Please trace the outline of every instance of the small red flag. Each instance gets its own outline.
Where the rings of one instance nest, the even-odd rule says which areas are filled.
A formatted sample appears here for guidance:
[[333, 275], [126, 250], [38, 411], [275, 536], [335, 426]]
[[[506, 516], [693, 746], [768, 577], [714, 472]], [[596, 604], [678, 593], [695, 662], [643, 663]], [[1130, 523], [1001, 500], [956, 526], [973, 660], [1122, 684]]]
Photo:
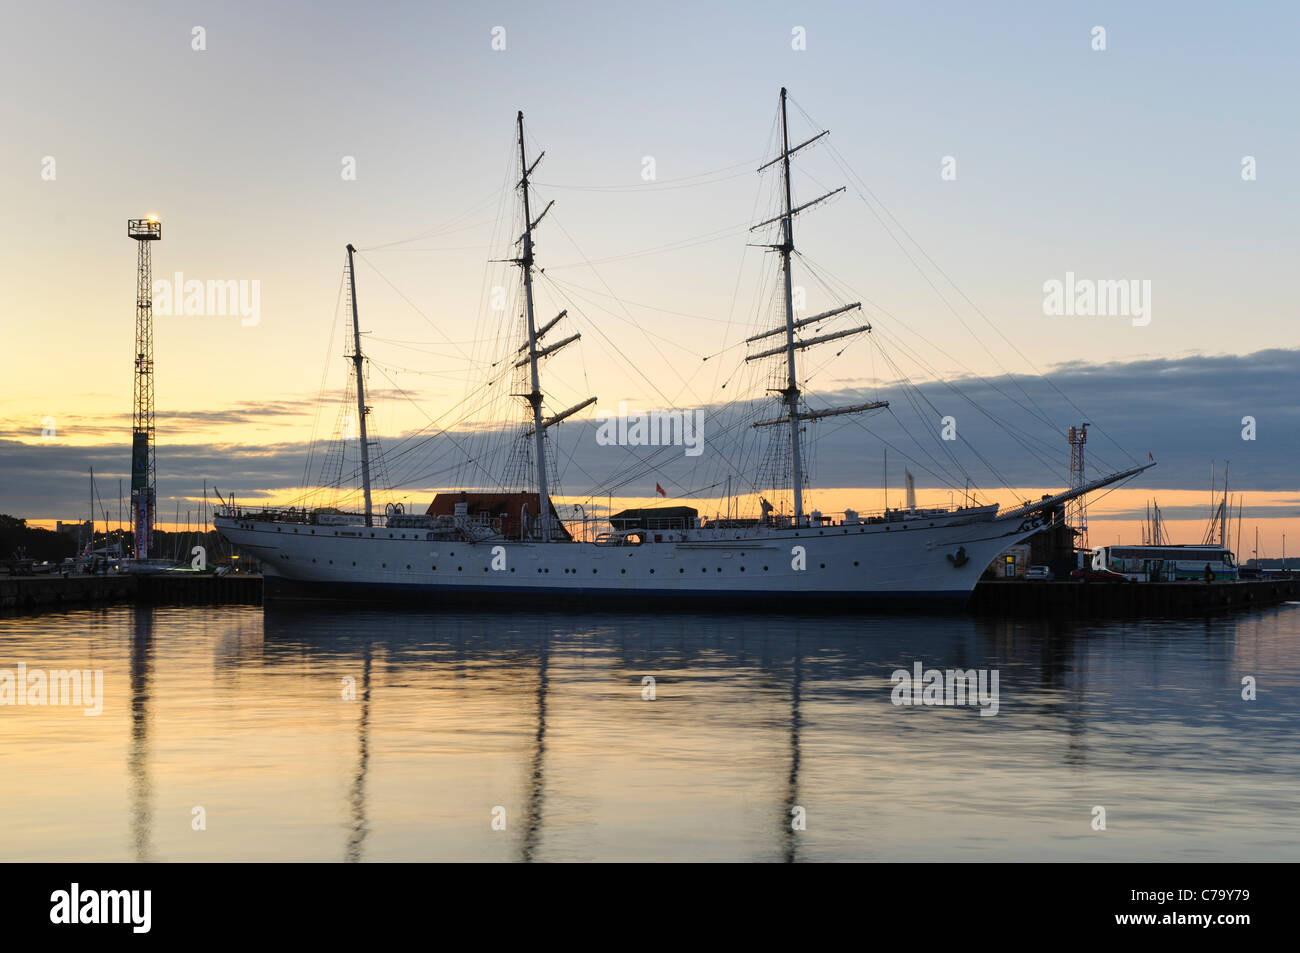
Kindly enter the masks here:
[[661, 496], [666, 497], [666, 492], [660, 484], [656, 483], [656, 489], [657, 493]]
[[1154, 458], [1151, 452], [1148, 453], [1149, 460], [1154, 461]]

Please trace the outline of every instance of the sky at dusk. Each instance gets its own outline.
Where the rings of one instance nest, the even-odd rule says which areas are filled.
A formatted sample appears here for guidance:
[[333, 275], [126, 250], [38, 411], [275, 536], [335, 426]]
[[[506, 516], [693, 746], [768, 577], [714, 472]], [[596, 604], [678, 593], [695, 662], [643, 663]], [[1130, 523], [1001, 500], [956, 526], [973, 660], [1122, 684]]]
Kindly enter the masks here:
[[[307, 443], [329, 435], [347, 373], [342, 282], [346, 243], [354, 243], [375, 430], [386, 447], [433, 421], [448, 429], [390, 497], [414, 504], [451, 485], [429, 476], [506, 401], [467, 414], [464, 401], [489, 378], [518, 310], [517, 269], [502, 263], [517, 236], [515, 114], [523, 109], [538, 210], [555, 201], [537, 234], [539, 323], [568, 308], [565, 330], [583, 339], [544, 365], [549, 414], [595, 394], [599, 403], [555, 430], [564, 499], [580, 502], [627, 464], [619, 449], [597, 446], [593, 417], [599, 408], [717, 408], [762, 394], [763, 379], [743, 369], [744, 337], [773, 325], [773, 260], [750, 227], [775, 213], [772, 175], [755, 172], [773, 153], [779, 88], [790, 88], [792, 142], [832, 130], [794, 161], [795, 204], [846, 185], [846, 192], [797, 218], [794, 276], [805, 316], [855, 300], [874, 330], [807, 360], [804, 384], [819, 405], [887, 398], [889, 411], [820, 426], [810, 508], [880, 507], [886, 479], [898, 504], [906, 465], [926, 501], [960, 500], [967, 477], [1005, 505], [1068, 483], [1067, 426], [1089, 420], [1092, 475], [1155, 458], [1159, 466], [1093, 505], [1095, 541], [1135, 540], [1145, 500], [1159, 497], [1177, 542], [1201, 541], [1213, 467], [1229, 462], [1233, 491], [1243, 494], [1243, 535], [1258, 527], [1269, 556], [1300, 523], [1294, 264], [1300, 254], [1295, 52], [1300, 14], [1293, 4], [805, 4], [751, 3], [622, 5], [95, 2], [9, 8], [0, 64], [0, 197], [6, 210], [0, 289], [0, 511], [43, 521], [84, 517], [89, 466], [114, 518], [118, 479], [128, 475], [136, 249], [125, 220], [157, 214], [164, 238], [153, 246], [153, 278], [230, 282], [257, 289], [255, 312], [155, 314], [160, 515], [195, 507], [205, 480], [250, 500], [288, 501], [299, 491]], [[620, 490], [613, 502], [651, 502], [658, 482], [672, 498], [718, 507], [716, 455], [748, 452], [719, 438], [697, 461], [675, 457]], [[1046, 282], [1128, 281], [1144, 291], [1144, 315], [1046, 314]], [[937, 473], [935, 433], [949, 413], [962, 433], [961, 459]]]

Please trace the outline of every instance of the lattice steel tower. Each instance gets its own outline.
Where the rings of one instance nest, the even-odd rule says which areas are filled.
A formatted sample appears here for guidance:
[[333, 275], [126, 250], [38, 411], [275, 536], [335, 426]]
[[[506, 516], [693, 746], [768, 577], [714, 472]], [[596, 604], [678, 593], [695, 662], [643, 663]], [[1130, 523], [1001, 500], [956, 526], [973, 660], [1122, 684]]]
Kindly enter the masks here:
[[154, 451], [154, 374], [152, 317], [151, 242], [161, 239], [161, 224], [152, 215], [149, 219], [128, 220], [128, 236], [138, 241], [138, 253], [135, 338], [135, 367], [133, 397], [131, 508], [135, 559], [147, 559], [150, 553], [156, 505], [156, 467]]
[[[1070, 489], [1075, 490], [1081, 488], [1085, 481], [1085, 455], [1084, 451], [1089, 423], [1085, 422], [1080, 428], [1070, 427], [1068, 433], [1068, 440], [1071, 450], [1070, 475]], [[1068, 502], [1066, 517], [1068, 525], [1076, 530], [1075, 545], [1078, 550], [1088, 550], [1086, 503], [1082, 495]]]

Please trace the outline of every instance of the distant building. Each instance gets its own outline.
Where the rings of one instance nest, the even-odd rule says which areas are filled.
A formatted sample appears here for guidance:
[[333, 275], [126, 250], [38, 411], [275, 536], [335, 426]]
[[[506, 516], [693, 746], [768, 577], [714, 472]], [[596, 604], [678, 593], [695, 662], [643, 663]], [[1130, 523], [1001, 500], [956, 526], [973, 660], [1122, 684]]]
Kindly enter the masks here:
[[91, 531], [91, 525], [89, 521], [75, 522], [70, 522], [56, 521], [56, 531], [60, 533], [65, 533], [71, 535], [79, 539], [85, 538]]

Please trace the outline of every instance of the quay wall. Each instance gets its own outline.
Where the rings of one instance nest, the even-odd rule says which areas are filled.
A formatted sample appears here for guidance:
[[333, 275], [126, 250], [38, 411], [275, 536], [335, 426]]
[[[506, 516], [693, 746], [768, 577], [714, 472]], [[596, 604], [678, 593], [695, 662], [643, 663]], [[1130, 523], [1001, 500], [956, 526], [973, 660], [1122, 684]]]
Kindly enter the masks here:
[[248, 604], [260, 605], [262, 601], [262, 580], [260, 576], [244, 574], [221, 576], [199, 574], [169, 573], [156, 575], [105, 574], [99, 575], [86, 574], [18, 576], [0, 575], [0, 610], [32, 611], [98, 604], [133, 603], [150, 605], [173, 604], [189, 605]]
[[1232, 582], [1124, 583], [1098, 582], [1001, 580], [982, 581], [975, 588], [969, 606], [974, 614], [994, 616], [1047, 616], [1073, 618], [1146, 618], [1202, 615], [1271, 605], [1300, 600], [1300, 577]]
[[[1209, 614], [1300, 601], [1300, 577], [1217, 583], [1103, 583], [1099, 582], [999, 580], [983, 581], [976, 586], [967, 608], [976, 615], [1014, 617], [1047, 616], [1073, 618], [1151, 618]], [[122, 603], [190, 605], [263, 604], [263, 579], [257, 574], [216, 575], [172, 573], [148, 576], [118, 575], [79, 575], [0, 576], [0, 610], [38, 611], [69, 606]]]

